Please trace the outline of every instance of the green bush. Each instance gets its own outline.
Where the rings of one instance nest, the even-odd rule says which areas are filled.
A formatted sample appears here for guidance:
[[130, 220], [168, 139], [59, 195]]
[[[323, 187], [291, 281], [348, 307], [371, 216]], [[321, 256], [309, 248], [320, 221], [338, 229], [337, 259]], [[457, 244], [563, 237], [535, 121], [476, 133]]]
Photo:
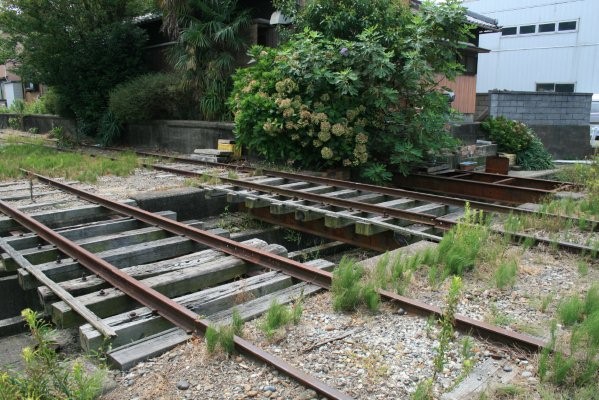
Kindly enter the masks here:
[[54, 350], [54, 339], [55, 331], [32, 310], [26, 309], [22, 314], [30, 330], [36, 346], [24, 348], [22, 354], [25, 367], [22, 372], [0, 370], [0, 399], [21, 400], [37, 399], [42, 400], [91, 400], [97, 398], [101, 392], [105, 371], [100, 369], [93, 373], [88, 373], [81, 362], [61, 358]]
[[188, 119], [193, 116], [193, 100], [191, 92], [185, 88], [180, 77], [174, 74], [155, 73], [140, 76], [119, 85], [110, 93], [109, 104], [109, 110], [120, 124], [143, 121], [162, 119]]
[[550, 169], [554, 167], [551, 154], [547, 151], [540, 140], [535, 136], [530, 143], [528, 147], [516, 153], [517, 164], [526, 170], [541, 170]]
[[235, 132], [239, 143], [257, 152], [271, 162], [297, 163], [301, 167], [319, 168], [337, 165], [361, 165], [368, 161], [367, 145], [370, 133], [382, 126], [382, 118], [387, 108], [398, 101], [397, 91], [388, 87], [387, 83], [395, 68], [390, 59], [391, 55], [377, 42], [378, 36], [371, 32], [360, 35], [357, 42], [335, 39], [327, 39], [317, 32], [303, 32], [279, 49], [252, 48], [251, 55], [256, 61], [251, 67], [239, 70], [234, 77], [234, 87], [231, 103], [235, 116]]
[[368, 166], [362, 177], [381, 183], [390, 180], [386, 170], [406, 174], [418, 163], [435, 157], [445, 149], [452, 149], [457, 143], [448, 133], [448, 123], [452, 116], [447, 100], [438, 90], [439, 75], [454, 78], [461, 67], [455, 62], [459, 47], [467, 40], [467, 27], [463, 8], [457, 0], [436, 3], [424, 2], [416, 12], [404, 6], [401, 1], [329, 0], [307, 2], [305, 7], [297, 8], [294, 0], [278, 0], [274, 4], [294, 19], [297, 32], [279, 49], [254, 48], [250, 52], [254, 62], [252, 66], [236, 73], [230, 104], [235, 115], [236, 131], [239, 142], [273, 162], [287, 163], [314, 169], [342, 166]]
[[481, 128], [487, 132], [489, 139], [497, 143], [499, 151], [511, 153], [517, 153], [529, 147], [535, 137], [534, 132], [523, 123], [514, 120], [510, 120], [502, 116], [494, 118], [490, 117], [481, 124]]

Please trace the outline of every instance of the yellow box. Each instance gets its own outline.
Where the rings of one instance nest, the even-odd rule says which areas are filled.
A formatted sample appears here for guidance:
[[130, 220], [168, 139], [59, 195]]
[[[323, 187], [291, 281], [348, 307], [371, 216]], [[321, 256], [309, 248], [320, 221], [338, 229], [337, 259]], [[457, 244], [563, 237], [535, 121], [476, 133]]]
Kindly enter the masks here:
[[232, 140], [227, 140], [219, 139], [218, 142], [217, 149], [223, 151], [227, 151], [232, 152], [233, 159], [234, 158], [240, 158], [241, 156], [241, 146], [236, 145], [234, 141]]

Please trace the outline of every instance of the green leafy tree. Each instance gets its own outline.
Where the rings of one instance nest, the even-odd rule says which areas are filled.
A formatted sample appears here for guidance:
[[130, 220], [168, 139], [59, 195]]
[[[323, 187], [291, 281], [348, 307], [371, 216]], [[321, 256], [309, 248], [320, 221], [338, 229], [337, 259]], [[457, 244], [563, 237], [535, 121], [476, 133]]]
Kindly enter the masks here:
[[1, 0], [0, 5], [0, 25], [6, 37], [6, 47], [16, 49], [17, 72], [26, 80], [44, 83], [52, 87], [59, 99], [59, 113], [77, 118], [80, 127], [85, 134], [95, 134], [100, 119], [106, 107], [108, 94], [112, 87], [142, 72], [142, 47], [146, 41], [146, 33], [132, 23], [132, 17], [147, 8], [148, 2], [123, 0], [102, 0], [84, 1], [58, 0], [50, 2], [39, 0]]
[[189, 89], [195, 91], [200, 113], [206, 119], [229, 119], [230, 115], [226, 102], [232, 87], [231, 76], [238, 65], [237, 57], [247, 49], [247, 38], [246, 31], [252, 21], [248, 10], [240, 8], [236, 0], [167, 0], [159, 2], [164, 14], [164, 30], [178, 41], [171, 54], [172, 65], [184, 75]]
[[[240, 71], [235, 78], [235, 89], [231, 102], [235, 115], [236, 133], [240, 141], [273, 161], [294, 162], [299, 166], [324, 167], [343, 165], [363, 166], [364, 176], [371, 180], [380, 182], [390, 179], [385, 167], [405, 174], [418, 162], [436, 157], [443, 149], [454, 147], [457, 143], [448, 132], [448, 123], [453, 117], [447, 99], [441, 94], [438, 82], [444, 77], [453, 78], [463, 69], [458, 62], [459, 52], [468, 38], [469, 27], [466, 22], [465, 11], [458, 0], [436, 3], [424, 1], [417, 10], [408, 9], [400, 0], [312, 0], [299, 9], [292, 0], [277, 0], [274, 5], [293, 18], [294, 26], [286, 44], [278, 50], [256, 49], [251, 52], [256, 62], [245, 71]], [[336, 123], [350, 127], [355, 146], [333, 142], [333, 148], [319, 139], [311, 145], [300, 138], [305, 134], [309, 136], [311, 127], [296, 126], [300, 121], [288, 110], [272, 108], [273, 86], [288, 79], [299, 86], [288, 94], [293, 101], [298, 95], [307, 111], [324, 113]], [[362, 110], [358, 120], [364, 118], [366, 122], [356, 125], [348, 115], [354, 116], [356, 110]], [[272, 141], [275, 132], [277, 141]], [[323, 96], [331, 101], [321, 100]]]

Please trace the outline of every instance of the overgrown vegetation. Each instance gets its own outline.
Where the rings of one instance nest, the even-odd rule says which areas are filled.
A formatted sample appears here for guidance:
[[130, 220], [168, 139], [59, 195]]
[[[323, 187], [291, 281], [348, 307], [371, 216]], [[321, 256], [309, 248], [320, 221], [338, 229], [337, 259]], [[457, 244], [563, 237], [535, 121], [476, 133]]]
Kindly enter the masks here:
[[195, 95], [199, 113], [205, 120], [226, 120], [231, 117], [226, 102], [232, 87], [231, 76], [238, 65], [238, 58], [247, 48], [247, 35], [245, 34], [251, 23], [250, 10], [238, 4], [237, 0], [177, 1], [161, 0], [160, 4], [164, 14], [164, 28], [177, 43], [172, 49], [170, 56], [173, 67], [184, 76], [186, 89]]
[[146, 33], [134, 24], [132, 18], [152, 7], [147, 1], [131, 0], [95, 0], [81, 4], [66, 0], [58, 0], [50, 3], [27, 0], [6, 0], [0, 4], [0, 23], [7, 45], [12, 51], [11, 57], [19, 67], [16, 71], [24, 81], [41, 82], [53, 88], [57, 101], [57, 111], [64, 116], [76, 118], [81, 134], [93, 136], [97, 133], [100, 120], [107, 105], [108, 94], [115, 85], [125, 81], [142, 72], [142, 48], [146, 41]]
[[424, 249], [409, 256], [400, 255], [391, 261], [388, 254], [381, 257], [374, 268], [372, 279], [375, 286], [385, 289], [393, 289], [399, 294], [406, 294], [415, 271], [422, 267], [427, 267], [429, 282], [434, 285], [443, 281], [448, 277], [452, 275], [462, 276], [466, 272], [473, 270], [476, 265], [484, 266], [491, 271], [494, 284], [501, 289], [514, 285], [518, 269], [518, 261], [516, 255], [508, 252], [509, 235], [501, 237], [491, 232], [488, 218], [480, 211], [472, 210], [467, 203], [463, 217], [458, 224], [447, 232], [439, 243], [437, 247]]
[[80, 360], [71, 360], [60, 357], [55, 351], [53, 347], [55, 332], [36, 312], [26, 308], [22, 313], [35, 342], [35, 347], [27, 347], [23, 350], [22, 354], [25, 365], [23, 372], [0, 370], [0, 400], [27, 400], [31, 399], [42, 400], [88, 400], [95, 399], [100, 395], [105, 374], [105, 370], [101, 368], [92, 373], [88, 372]]
[[121, 124], [143, 121], [162, 119], [190, 119], [194, 117], [192, 91], [185, 87], [182, 77], [173, 73], [154, 73], [152, 74], [145, 74], [117, 86], [111, 91], [109, 101], [109, 110]]
[[303, 305], [304, 301], [302, 295], [289, 307], [281, 304], [275, 299], [273, 299], [262, 321], [259, 325], [260, 329], [265, 333], [268, 338], [272, 338], [280, 328], [292, 323], [295, 325], [299, 324], [303, 311]]
[[333, 308], [337, 311], [353, 311], [362, 305], [366, 306], [370, 311], [377, 311], [380, 305], [380, 297], [373, 283], [364, 281], [365, 273], [365, 269], [354, 259], [343, 256], [337, 267], [333, 272], [332, 286], [331, 289], [333, 300]]
[[490, 139], [497, 143], [499, 151], [516, 154], [517, 162], [524, 170], [538, 170], [549, 169], [553, 167], [552, 158], [532, 129], [522, 122], [508, 119], [502, 116], [494, 118], [490, 117], [481, 124], [481, 128], [487, 132]]
[[597, 392], [599, 379], [599, 283], [595, 282], [583, 298], [576, 295], [568, 297], [562, 300], [558, 308], [558, 316], [563, 325], [571, 327], [571, 333], [560, 338], [557, 337], [557, 322], [553, 321], [551, 329], [551, 338], [549, 346], [541, 353], [538, 366], [538, 372], [541, 379], [555, 385], [563, 395], [569, 398], [594, 398]]
[[100, 157], [91, 157], [83, 154], [60, 152], [53, 149], [34, 144], [10, 144], [0, 147], [0, 180], [14, 179], [22, 176], [21, 168], [52, 177], [63, 177], [67, 179], [74, 179], [84, 182], [95, 183], [99, 176], [108, 175], [125, 176], [131, 174], [139, 164], [136, 155], [131, 153], [119, 154], [114, 160]]
[[276, 49], [256, 47], [251, 50], [253, 65], [236, 73], [231, 105], [234, 111], [238, 141], [271, 161], [315, 169], [337, 166], [363, 166], [366, 170], [364, 176], [379, 183], [389, 179], [387, 167], [406, 174], [413, 165], [456, 145], [446, 130], [451, 114], [447, 99], [437, 90], [438, 74], [454, 77], [461, 67], [456, 61], [458, 50], [467, 39], [468, 30], [463, 9], [458, 1], [451, 0], [438, 3], [424, 2], [415, 13], [398, 1], [333, 0], [307, 2], [306, 7], [297, 9], [295, 1], [275, 1], [277, 7], [294, 18], [296, 30], [285, 44]]

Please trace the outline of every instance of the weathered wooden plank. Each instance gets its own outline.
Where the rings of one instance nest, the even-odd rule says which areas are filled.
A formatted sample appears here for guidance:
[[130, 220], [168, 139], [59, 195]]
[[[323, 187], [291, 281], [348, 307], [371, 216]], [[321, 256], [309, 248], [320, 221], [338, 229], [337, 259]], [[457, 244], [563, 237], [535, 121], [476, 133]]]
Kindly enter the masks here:
[[[174, 297], [233, 279], [247, 272], [249, 266], [244, 261], [232, 256], [209, 263], [204, 264], [201, 268], [191, 267], [144, 279], [141, 282], [167, 296]], [[81, 302], [100, 317], [105, 317], [131, 309], [135, 304], [131, 299], [120, 291], [113, 288], [91, 293], [78, 297]], [[63, 302], [52, 303], [52, 319], [58, 326], [68, 327], [80, 322], [75, 313]], [[265, 250], [279, 253], [287, 251], [281, 246], [277, 245], [269, 245]]]
[[114, 349], [107, 354], [108, 361], [113, 367], [125, 371], [130, 369], [137, 364], [141, 362], [160, 355], [177, 346], [184, 343], [192, 337], [180, 328], [172, 328], [167, 331], [142, 339], [134, 343], [118, 348]]
[[64, 303], [69, 305], [73, 310], [95, 328], [105, 337], [112, 337], [116, 336], [115, 331], [89, 310], [70, 294], [46, 276], [8, 244], [0, 237], [0, 248], [4, 251], [11, 255], [16, 262], [20, 265], [20, 267], [26, 270], [40, 282], [50, 288]]
[[[92, 205], [57, 211], [47, 211], [31, 214], [31, 217], [52, 228], [62, 227], [62, 226], [79, 224], [85, 222], [95, 221], [114, 214], [114, 212], [101, 206]], [[12, 230], [22, 228], [17, 222], [7, 217], [0, 217], [0, 236], [4, 236]], [[134, 200], [125, 200], [123, 204], [135, 205]]]
[[[81, 240], [97, 236], [106, 235], [129, 230], [138, 229], [148, 225], [138, 220], [128, 218], [104, 221], [97, 223], [86, 224], [81, 226], [63, 229], [54, 229], [66, 238], [74, 241]], [[6, 238], [7, 242], [16, 250], [20, 250], [28, 248], [32, 248], [44, 243], [36, 234], [28, 234], [22, 237], [16, 237]], [[172, 211], [162, 211], [155, 213], [171, 219], [176, 219], [176, 213]]]
[[[267, 295], [278, 290], [291, 286], [293, 282], [292, 278], [279, 272], [270, 272], [186, 295], [174, 299], [177, 303], [182, 304], [200, 315], [208, 316], [234, 306], [241, 302]], [[134, 309], [135, 318], [131, 318], [129, 313], [118, 314], [104, 319], [105, 323], [114, 329], [118, 336], [111, 339], [112, 346], [117, 347], [159, 332], [174, 326], [170, 322], [145, 307]], [[103, 339], [100, 333], [87, 323], [79, 328], [80, 343], [83, 349], [87, 351], [96, 349], [103, 344]]]
[[[170, 258], [197, 251], [206, 247], [183, 237], [171, 237], [163, 239], [115, 249], [97, 253], [97, 256], [120, 268], [123, 268], [138, 264], [148, 263]], [[56, 282], [61, 282], [90, 274], [77, 262], [69, 258], [59, 263], [58, 261], [38, 265], [39, 269]], [[25, 290], [32, 289], [38, 286], [35, 281], [25, 270], [18, 270], [19, 280], [21, 285]]]
[[[79, 245], [89, 251], [96, 253], [102, 252], [122, 247], [163, 239], [172, 235], [162, 229], [154, 227], [147, 227], [109, 235], [100, 236], [74, 241]], [[20, 254], [33, 264], [40, 264], [50, 262], [57, 259], [61, 254], [53, 245], [45, 245], [37, 248], [20, 250]], [[19, 266], [10, 256], [2, 255], [1, 259], [2, 263], [7, 271], [15, 271]], [[201, 228], [202, 224], [194, 221], [190, 223]]]
[[[137, 279], [143, 279], [160, 274], [194, 266], [200, 267], [205, 263], [211, 262], [225, 257], [224, 253], [210, 249], [170, 259], [149, 264], [144, 264], [123, 268], [124, 272]], [[64, 289], [70, 293], [77, 296], [98, 290], [108, 286], [102, 278], [95, 276], [88, 276], [85, 281], [79, 278], [58, 283]], [[41, 303], [49, 305], [57, 299], [51, 290], [44, 286], [38, 287], [38, 293]], [[264, 248], [268, 243], [258, 239], [252, 239], [243, 242], [244, 244], [258, 248]]]
[[[146, 339], [117, 348], [108, 353], [109, 362], [114, 366], [120, 369], [128, 369], [140, 362], [163, 353], [171, 348], [188, 340], [190, 336], [181, 330], [176, 328], [155, 335]], [[248, 320], [254, 318], [259, 315], [258, 312], [264, 312], [270, 305], [272, 299], [276, 298], [279, 303], [285, 304], [296, 299], [302, 294], [307, 295], [323, 289], [322, 288], [304, 283], [300, 283], [290, 287], [282, 289], [268, 296], [264, 296], [246, 303], [236, 306], [243, 320]], [[231, 310], [227, 313], [214, 314], [207, 318], [217, 324], [226, 324], [230, 314]], [[318, 267], [327, 268], [333, 268], [333, 264], [324, 260], [314, 260], [308, 264]]]

